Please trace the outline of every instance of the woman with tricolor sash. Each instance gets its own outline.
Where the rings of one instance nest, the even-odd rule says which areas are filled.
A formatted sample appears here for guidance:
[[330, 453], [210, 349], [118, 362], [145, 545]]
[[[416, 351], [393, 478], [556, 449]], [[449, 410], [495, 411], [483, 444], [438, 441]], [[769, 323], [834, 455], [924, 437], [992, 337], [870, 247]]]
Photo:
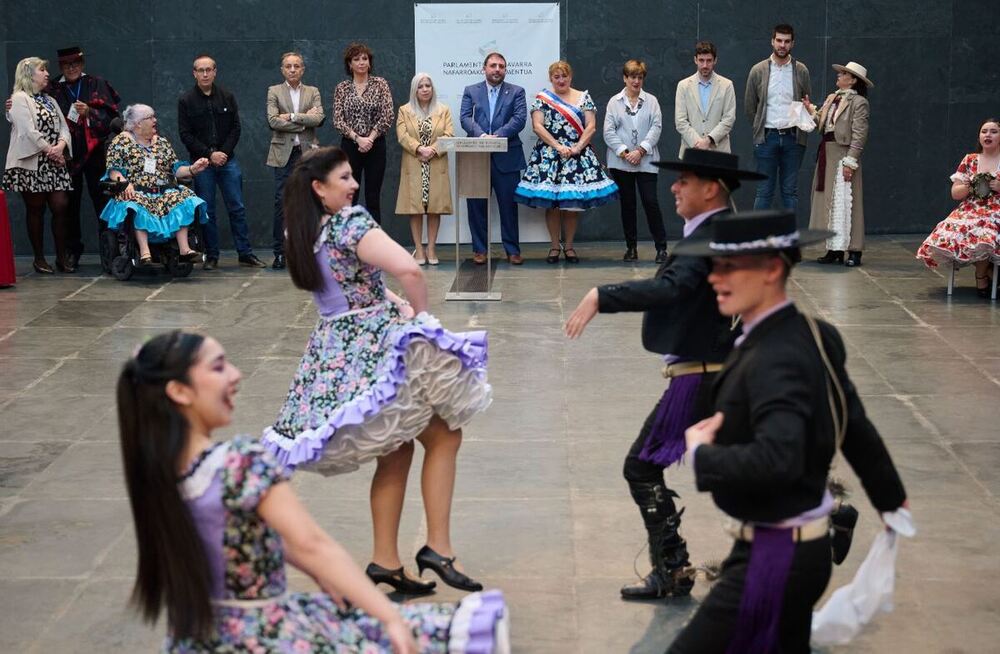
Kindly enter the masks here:
[[590, 144], [597, 127], [596, 107], [588, 92], [572, 88], [572, 69], [566, 61], [557, 61], [549, 66], [549, 77], [553, 88], [540, 90], [531, 106], [533, 129], [539, 137], [515, 194], [515, 201], [533, 207], [544, 208], [551, 244], [546, 260], [550, 264], [558, 263], [561, 254], [568, 263], [578, 263], [579, 259], [573, 245], [579, 212], [614, 201], [618, 195], [618, 187], [607, 175]]

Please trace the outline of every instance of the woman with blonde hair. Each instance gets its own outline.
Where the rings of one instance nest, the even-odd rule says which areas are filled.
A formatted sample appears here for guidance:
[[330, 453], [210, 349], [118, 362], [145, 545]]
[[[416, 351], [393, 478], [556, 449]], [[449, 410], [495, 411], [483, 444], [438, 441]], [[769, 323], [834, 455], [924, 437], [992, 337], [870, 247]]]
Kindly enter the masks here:
[[566, 62], [560, 60], [550, 65], [548, 71], [552, 88], [540, 90], [530, 108], [533, 128], [539, 137], [515, 194], [515, 201], [528, 206], [544, 208], [551, 244], [546, 260], [550, 265], [558, 262], [561, 253], [568, 263], [579, 263], [579, 258], [573, 246], [579, 212], [614, 201], [618, 196], [618, 186], [607, 176], [590, 143], [597, 128], [596, 107], [588, 91], [572, 89], [572, 67]]
[[47, 205], [52, 214], [52, 229], [56, 252], [56, 266], [62, 272], [75, 272], [75, 268], [67, 255], [67, 240], [69, 192], [72, 188], [72, 181], [67, 168], [67, 159], [71, 156], [70, 133], [65, 119], [55, 100], [44, 92], [50, 79], [46, 61], [36, 57], [28, 57], [18, 62], [15, 71], [15, 79], [9, 112], [11, 132], [2, 186], [6, 192], [20, 192], [25, 205], [28, 233], [34, 256], [33, 267], [36, 272], [51, 275], [54, 271], [44, 257], [44, 212]]
[[[415, 249], [412, 255], [419, 264], [437, 265], [439, 261], [435, 249], [441, 215], [452, 212], [450, 181], [447, 158], [437, 139], [455, 135], [449, 106], [437, 102], [437, 96], [433, 81], [427, 73], [419, 72], [412, 78], [409, 102], [399, 108], [396, 127], [397, 137], [402, 148], [400, 178], [396, 209], [397, 214], [410, 216], [410, 227]], [[424, 214], [426, 215], [428, 240], [426, 250], [422, 242]]]

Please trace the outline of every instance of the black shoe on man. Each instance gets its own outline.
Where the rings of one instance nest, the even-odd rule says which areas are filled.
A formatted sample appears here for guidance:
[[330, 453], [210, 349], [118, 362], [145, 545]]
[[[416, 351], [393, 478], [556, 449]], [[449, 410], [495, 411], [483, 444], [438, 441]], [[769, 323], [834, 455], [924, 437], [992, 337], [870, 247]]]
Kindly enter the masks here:
[[272, 270], [282, 270], [286, 268], [286, 263], [284, 254], [276, 254], [271, 266]]
[[658, 247], [656, 254], [654, 262], [658, 265], [665, 263], [667, 259], [668, 255], [666, 248], [659, 249]]
[[241, 265], [256, 268], [266, 268], [266, 264], [262, 261], [253, 253], [239, 255], [238, 260]]
[[661, 523], [647, 526], [650, 561], [653, 569], [647, 576], [639, 581], [623, 586], [620, 591], [623, 599], [630, 600], [646, 600], [685, 596], [689, 595], [694, 584], [693, 575], [690, 574], [690, 563], [685, 540], [679, 536], [679, 528], [683, 511], [671, 514]]
[[206, 257], [202, 269], [208, 271], [217, 269], [218, 265], [218, 257]]

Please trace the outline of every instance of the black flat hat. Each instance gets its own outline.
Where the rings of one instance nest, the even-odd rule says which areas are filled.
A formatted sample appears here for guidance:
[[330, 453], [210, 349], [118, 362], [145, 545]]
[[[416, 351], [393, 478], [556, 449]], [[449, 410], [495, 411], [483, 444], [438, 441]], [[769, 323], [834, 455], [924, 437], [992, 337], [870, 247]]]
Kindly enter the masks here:
[[794, 212], [766, 210], [747, 212], [715, 219], [710, 224], [711, 236], [707, 238], [685, 239], [678, 243], [673, 250], [676, 255], [719, 257], [773, 253], [818, 242], [835, 234], [829, 230], [798, 229]]
[[692, 148], [686, 148], [679, 161], [661, 161], [653, 162], [655, 166], [666, 169], [691, 172], [700, 177], [713, 178], [719, 178], [725, 180], [761, 180], [766, 179], [767, 175], [753, 171], [739, 169], [739, 159], [737, 155], [713, 150], [704, 150]]
[[73, 62], [84, 59], [84, 54], [82, 50], [79, 46], [74, 46], [57, 50], [58, 63], [61, 64], [73, 63]]

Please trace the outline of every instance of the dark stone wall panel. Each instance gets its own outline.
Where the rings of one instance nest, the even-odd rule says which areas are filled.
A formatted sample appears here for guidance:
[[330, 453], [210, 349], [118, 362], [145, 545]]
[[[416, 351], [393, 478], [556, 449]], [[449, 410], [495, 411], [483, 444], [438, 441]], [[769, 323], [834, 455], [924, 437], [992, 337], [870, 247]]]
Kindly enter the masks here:
[[[693, 46], [700, 38], [714, 41], [720, 53], [718, 72], [734, 81], [739, 108], [732, 143], [744, 166], [753, 168], [751, 126], [741, 109], [748, 69], [770, 53], [771, 27], [784, 21], [796, 28], [795, 56], [810, 66], [814, 101], [819, 102], [835, 87], [831, 64], [855, 60], [867, 66], [876, 85], [871, 94], [872, 132], [864, 157], [868, 227], [870, 232], [926, 232], [954, 206], [947, 193], [948, 179], [963, 154], [975, 146], [977, 130], [983, 118], [1000, 113], [999, 20], [995, 0], [912, 3], [901, 0], [699, 0], [639, 0], [630, 4], [561, 2], [561, 53], [574, 65], [576, 87], [589, 89], [598, 105], [601, 124], [609, 97], [621, 89], [621, 65], [628, 58], [642, 58], [650, 68], [646, 88], [658, 97], [664, 110], [663, 156], [674, 157], [679, 143], [671, 115], [676, 82], [693, 73]], [[268, 0], [144, 2], [95, 2], [65, 20], [65, 3], [48, 0], [6, 0], [0, 6], [0, 85], [10, 90], [12, 68], [22, 56], [41, 55], [54, 63], [56, 49], [79, 43], [88, 54], [88, 71], [109, 79], [127, 103], [146, 102], [156, 107], [162, 131], [186, 157], [176, 129], [176, 97], [192, 85], [191, 60], [198, 52], [209, 51], [219, 63], [219, 83], [235, 92], [240, 105], [244, 132], [237, 153], [245, 174], [245, 193], [253, 240], [263, 253], [268, 249], [274, 174], [264, 165], [269, 137], [264, 110], [267, 86], [281, 81], [277, 58], [288, 49], [301, 50], [307, 63], [306, 82], [321, 88], [325, 112], [331, 112], [333, 86], [344, 78], [341, 54], [350, 40], [363, 39], [375, 50], [375, 73], [389, 80], [396, 106], [406, 101], [414, 68], [413, 5], [409, 0], [380, 0], [352, 3], [300, 0], [291, 11]], [[382, 196], [387, 231], [407, 243], [406, 218], [392, 216], [397, 189], [400, 152], [393, 133], [389, 135], [388, 168]], [[621, 238], [618, 205], [589, 211], [580, 224], [580, 240]], [[805, 222], [818, 138], [813, 135], [800, 174], [800, 222]], [[658, 188], [670, 236], [681, 234], [669, 191], [672, 175], [662, 173]], [[9, 198], [17, 252], [27, 252], [20, 198]], [[753, 187], [749, 184], [735, 195], [740, 208], [752, 207]], [[340, 143], [328, 120], [319, 130], [322, 144]], [[83, 221], [88, 239], [95, 219], [85, 201]], [[593, 144], [603, 160], [606, 150], [599, 132]], [[0, 128], [0, 149], [6, 149], [10, 131]], [[224, 245], [230, 242], [222, 217]]]

